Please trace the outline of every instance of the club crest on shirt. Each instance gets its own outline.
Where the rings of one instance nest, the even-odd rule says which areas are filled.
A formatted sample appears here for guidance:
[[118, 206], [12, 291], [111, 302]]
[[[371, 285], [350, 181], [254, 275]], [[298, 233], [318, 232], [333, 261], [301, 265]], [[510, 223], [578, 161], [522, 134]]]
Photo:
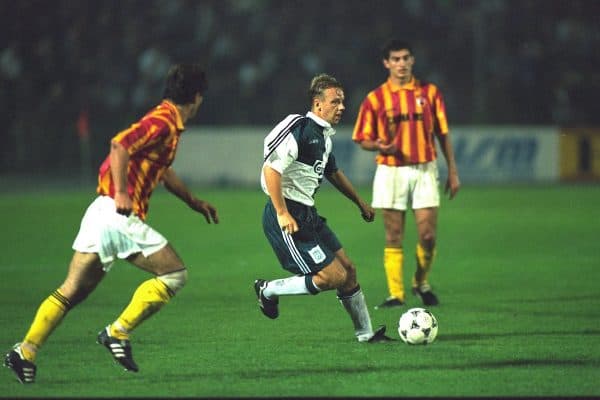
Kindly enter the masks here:
[[320, 177], [322, 177], [324, 172], [323, 161], [321, 160], [316, 160], [313, 166], [313, 169], [316, 174]]

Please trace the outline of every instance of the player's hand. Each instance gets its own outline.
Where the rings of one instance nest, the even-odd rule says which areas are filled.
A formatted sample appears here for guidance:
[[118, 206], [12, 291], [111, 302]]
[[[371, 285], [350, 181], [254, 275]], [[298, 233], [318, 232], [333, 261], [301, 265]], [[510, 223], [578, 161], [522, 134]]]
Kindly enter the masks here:
[[396, 142], [386, 143], [380, 139], [377, 139], [376, 142], [377, 147], [379, 152], [385, 155], [391, 155], [397, 152]]
[[299, 230], [298, 224], [297, 224], [296, 220], [292, 217], [290, 213], [286, 211], [286, 212], [277, 215], [277, 219], [281, 230], [291, 235]]
[[127, 192], [116, 192], [114, 198], [116, 208], [116, 212], [121, 215], [128, 216], [131, 214], [133, 207], [132, 200]]
[[364, 220], [368, 222], [372, 222], [374, 220], [375, 216], [375, 210], [369, 205], [363, 202], [361, 202], [359, 208], [360, 206], [361, 211], [361, 215]]
[[208, 202], [194, 198], [189, 205], [192, 209], [204, 215], [207, 223], [211, 224], [211, 221], [218, 225], [219, 220], [216, 208]]
[[453, 173], [449, 173], [448, 178], [446, 182], [445, 189], [445, 194], [449, 194], [449, 198], [452, 199], [455, 197], [458, 192], [460, 188], [460, 182], [457, 174]]

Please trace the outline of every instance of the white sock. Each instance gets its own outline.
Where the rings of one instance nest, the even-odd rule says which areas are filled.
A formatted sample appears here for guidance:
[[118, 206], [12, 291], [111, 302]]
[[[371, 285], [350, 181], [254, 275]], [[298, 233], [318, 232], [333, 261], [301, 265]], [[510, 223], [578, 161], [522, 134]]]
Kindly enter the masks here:
[[340, 297], [338, 294], [338, 298], [352, 319], [355, 331], [355, 335], [360, 342], [369, 340], [373, 335], [373, 331], [370, 317], [366, 303], [365, 297], [360, 287], [356, 292], [346, 297]]
[[268, 282], [267, 286], [262, 293], [268, 298], [275, 296], [288, 295], [301, 295], [310, 294], [310, 293], [306, 286], [305, 280], [305, 276], [292, 276], [292, 277], [280, 279], [273, 280]]

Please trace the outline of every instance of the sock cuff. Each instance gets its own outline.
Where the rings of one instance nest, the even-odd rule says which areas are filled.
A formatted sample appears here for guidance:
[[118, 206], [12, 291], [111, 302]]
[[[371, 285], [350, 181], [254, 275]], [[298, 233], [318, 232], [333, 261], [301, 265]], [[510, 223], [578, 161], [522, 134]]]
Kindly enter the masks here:
[[343, 293], [339, 291], [337, 292], [337, 296], [339, 300], [347, 299], [353, 297], [362, 291], [360, 285], [358, 285], [353, 289], [348, 292], [344, 293]]
[[314, 284], [312, 277], [312, 275], [305, 275], [305, 283], [306, 287], [310, 294], [315, 295], [319, 294], [321, 291], [319, 287]]
[[399, 247], [385, 247], [384, 250], [384, 254], [401, 254], [403, 253], [403, 249]]
[[66, 311], [70, 310], [72, 307], [72, 305], [69, 299], [63, 295], [59, 288], [50, 295], [50, 300], [54, 302], [57, 305], [62, 308]]
[[168, 296], [164, 300], [168, 301], [170, 298], [174, 297], [175, 293], [166, 283], [157, 277], [157, 278], [150, 279], [150, 280], [146, 282], [150, 282], [158, 292], [162, 295], [166, 294]]
[[171, 297], [173, 297], [180, 289], [184, 287], [186, 283], [188, 278], [188, 274], [187, 269], [183, 268], [183, 269], [176, 271], [157, 276], [156, 279], [165, 285]]

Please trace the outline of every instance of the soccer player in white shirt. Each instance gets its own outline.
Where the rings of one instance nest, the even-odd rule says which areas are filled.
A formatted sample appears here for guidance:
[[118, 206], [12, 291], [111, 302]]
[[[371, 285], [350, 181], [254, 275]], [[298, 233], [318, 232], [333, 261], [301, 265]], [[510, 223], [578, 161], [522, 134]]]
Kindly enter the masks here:
[[344, 93], [341, 84], [334, 78], [326, 74], [320, 74], [313, 78], [309, 90], [311, 109], [305, 116], [294, 114], [288, 116], [271, 131], [264, 140], [264, 163], [261, 175], [261, 187], [269, 197], [263, 212], [263, 229], [282, 267], [295, 275], [287, 278], [272, 280], [257, 279], [254, 285], [260, 308], [264, 315], [272, 319], [278, 318], [279, 313], [278, 306], [279, 296], [317, 294], [322, 291], [336, 289], [338, 298], [353, 321], [355, 336], [359, 342], [376, 342], [392, 340], [385, 335], [385, 325], [373, 330], [364, 295], [357, 280], [355, 267], [336, 236], [315, 208], [314, 196], [325, 176], [336, 189], [357, 205], [364, 220], [370, 223], [374, 218], [374, 209], [359, 196], [349, 180], [337, 166], [332, 150], [331, 136], [336, 133], [332, 126], [339, 122], [344, 110]]

